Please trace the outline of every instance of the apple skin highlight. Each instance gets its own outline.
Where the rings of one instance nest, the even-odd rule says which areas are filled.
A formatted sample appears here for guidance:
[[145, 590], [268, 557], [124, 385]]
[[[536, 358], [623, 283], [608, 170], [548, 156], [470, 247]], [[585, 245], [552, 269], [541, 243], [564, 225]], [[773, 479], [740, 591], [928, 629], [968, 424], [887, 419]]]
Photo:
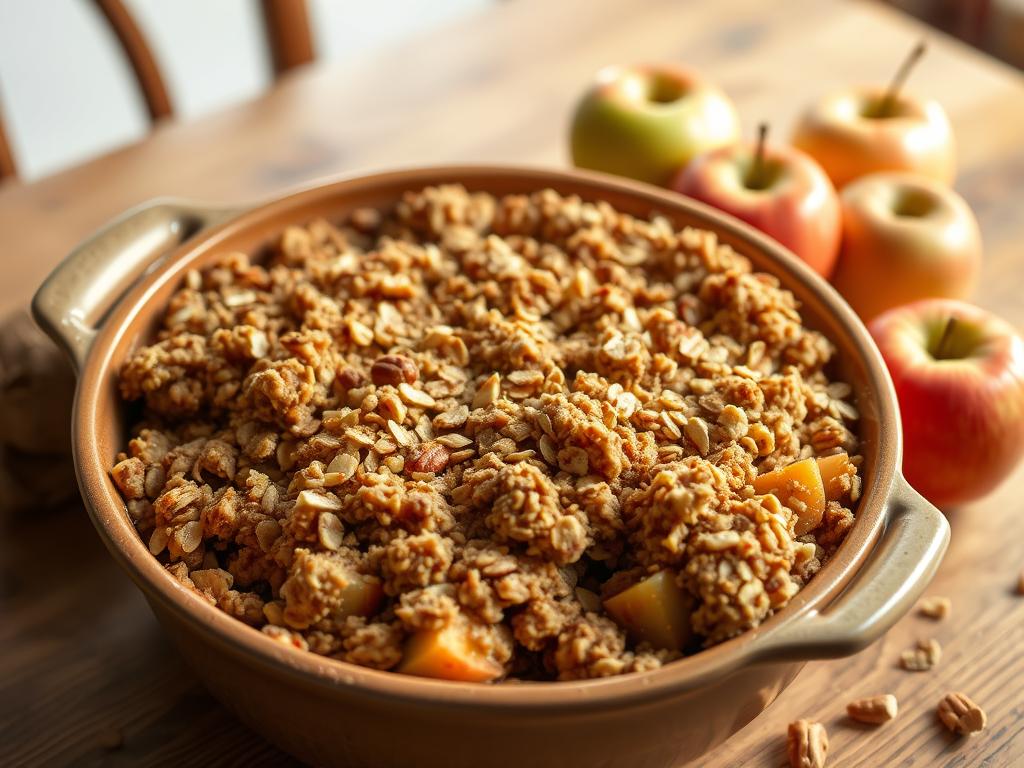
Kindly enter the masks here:
[[[887, 364], [899, 401], [904, 437], [903, 471], [910, 484], [936, 506], [946, 510], [976, 500], [994, 490], [1013, 470], [1024, 453], [1024, 341], [1008, 323], [973, 305], [949, 299], [929, 299], [891, 310], [874, 319], [869, 328]], [[957, 324], [946, 344], [945, 359], [936, 359], [937, 345], [950, 318]]]

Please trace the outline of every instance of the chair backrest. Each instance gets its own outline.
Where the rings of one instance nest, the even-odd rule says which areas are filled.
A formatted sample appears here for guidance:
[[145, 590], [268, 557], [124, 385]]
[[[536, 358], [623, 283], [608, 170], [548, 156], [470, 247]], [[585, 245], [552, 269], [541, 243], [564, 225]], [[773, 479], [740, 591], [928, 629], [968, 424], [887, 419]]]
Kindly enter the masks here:
[[[174, 109], [157, 62], [140, 28], [122, 0], [91, 0], [112, 30], [130, 66], [146, 106], [151, 124], [172, 116]], [[279, 77], [292, 68], [311, 62], [315, 58], [306, 0], [260, 0], [265, 32], [275, 76]], [[0, 112], [0, 180], [17, 175], [17, 167], [4, 127], [3, 116]]]

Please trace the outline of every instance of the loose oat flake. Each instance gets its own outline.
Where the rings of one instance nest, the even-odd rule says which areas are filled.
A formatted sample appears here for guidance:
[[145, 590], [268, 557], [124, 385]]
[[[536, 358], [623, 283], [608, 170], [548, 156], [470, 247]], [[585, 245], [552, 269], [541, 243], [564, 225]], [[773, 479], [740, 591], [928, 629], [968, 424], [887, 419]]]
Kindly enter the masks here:
[[[407, 193], [388, 210], [361, 209], [332, 223], [321, 219], [286, 228], [261, 258], [227, 252], [202, 272], [192, 271], [170, 300], [155, 338], [128, 357], [120, 372], [120, 391], [139, 419], [111, 474], [141, 537], [174, 577], [223, 611], [288, 646], [370, 667], [431, 674], [428, 639], [441, 637], [466, 658], [474, 679], [579, 679], [646, 670], [754, 628], [788, 602], [843, 541], [860, 488], [856, 406], [847, 383], [832, 379], [833, 345], [803, 323], [795, 297], [706, 230], [673, 228], [665, 217], [638, 218], [552, 191], [497, 197], [445, 185]], [[687, 603], [679, 647], [657, 647], [622, 629], [604, 610], [604, 600], [663, 570]], [[851, 458], [830, 476], [827, 506], [806, 535], [795, 536], [796, 514], [808, 512], [795, 491], [785, 499], [753, 492], [754, 476], [812, 457], [834, 458], [840, 452]]]

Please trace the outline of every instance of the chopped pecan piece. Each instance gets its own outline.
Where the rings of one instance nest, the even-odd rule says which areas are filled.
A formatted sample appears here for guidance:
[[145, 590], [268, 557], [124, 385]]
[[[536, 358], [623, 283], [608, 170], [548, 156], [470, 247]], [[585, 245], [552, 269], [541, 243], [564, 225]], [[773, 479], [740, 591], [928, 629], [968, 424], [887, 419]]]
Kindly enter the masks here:
[[903, 669], [910, 671], [927, 671], [935, 667], [941, 659], [941, 647], [937, 640], [933, 639], [919, 641], [914, 648], [906, 650], [902, 653], [900, 662]]
[[825, 768], [829, 744], [827, 733], [823, 725], [817, 722], [802, 719], [790, 724], [788, 730], [787, 753], [791, 768]]
[[372, 382], [378, 386], [390, 385], [396, 387], [402, 383], [413, 384], [418, 380], [419, 372], [416, 363], [407, 357], [400, 355], [386, 355], [376, 360], [371, 367], [370, 374]]
[[943, 724], [954, 733], [961, 735], [969, 735], [979, 732], [984, 729], [987, 723], [986, 713], [966, 695], [959, 692], [950, 692], [945, 695], [938, 705], [938, 715]]
[[430, 442], [419, 447], [413, 455], [405, 462], [405, 468], [410, 472], [436, 473], [443, 471], [448, 464], [450, 455], [449, 449], [437, 442]]
[[886, 694], [855, 700], [847, 704], [847, 712], [850, 718], [859, 722], [870, 724], [882, 724], [895, 718], [898, 712], [898, 703], [896, 697], [891, 694]]

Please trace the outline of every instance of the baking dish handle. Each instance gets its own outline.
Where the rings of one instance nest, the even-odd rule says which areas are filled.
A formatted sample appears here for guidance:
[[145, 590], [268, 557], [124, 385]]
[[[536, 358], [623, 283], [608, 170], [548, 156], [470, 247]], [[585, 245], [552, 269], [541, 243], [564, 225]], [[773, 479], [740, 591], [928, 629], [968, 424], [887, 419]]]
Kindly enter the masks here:
[[174, 200], [161, 199], [148, 202], [124, 214], [87, 240], [64, 259], [38, 290], [32, 302], [33, 315], [43, 330], [69, 354], [76, 370], [80, 370], [99, 325], [106, 314], [120, 296], [156, 263], [158, 258], [204, 229], [236, 216], [242, 209], [206, 206]]
[[842, 595], [822, 612], [812, 611], [779, 628], [757, 654], [759, 659], [777, 659], [800, 660], [834, 658], [852, 655], [877, 640], [912, 608], [934, 576], [945, 552], [950, 538], [949, 524], [943, 514], [915, 491], [901, 475], [897, 475], [894, 491], [888, 509], [886, 527], [868, 561]]

